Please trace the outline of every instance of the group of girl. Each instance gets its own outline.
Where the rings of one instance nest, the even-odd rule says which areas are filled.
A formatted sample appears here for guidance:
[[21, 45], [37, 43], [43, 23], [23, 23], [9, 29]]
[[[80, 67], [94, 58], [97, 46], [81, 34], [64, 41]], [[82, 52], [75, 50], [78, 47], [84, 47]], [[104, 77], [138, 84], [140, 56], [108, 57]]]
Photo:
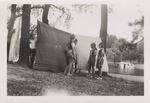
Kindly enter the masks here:
[[96, 59], [96, 55], [97, 55], [97, 60], [96, 67], [98, 70], [98, 78], [96, 79], [102, 79], [102, 69], [101, 71], [103, 63], [104, 52], [103, 47], [103, 43], [100, 43], [98, 46], [100, 49], [98, 53], [98, 56], [97, 54], [97, 50], [96, 45], [95, 43], [91, 43], [91, 47], [92, 51], [91, 49], [89, 59], [88, 61], [89, 67], [88, 73], [90, 73], [92, 68], [92, 74], [93, 74], [92, 77], [94, 76], [94, 70]]
[[[98, 76], [100, 76], [96, 79], [102, 79], [102, 69], [101, 71], [103, 63], [104, 52], [103, 47], [103, 43], [101, 43], [98, 45], [100, 49], [98, 53], [98, 56], [97, 54], [97, 51], [96, 45], [95, 43], [91, 43], [91, 47], [92, 51], [91, 49], [90, 54], [88, 61], [89, 66], [88, 71], [88, 73], [90, 73], [92, 68], [92, 74], [94, 75], [94, 70], [96, 59], [96, 55], [97, 55], [97, 57], [96, 69], [97, 67], [99, 71], [98, 72]], [[76, 44], [78, 40], [75, 38], [75, 35], [71, 35], [70, 40], [69, 44], [68, 42], [67, 51], [66, 49], [67, 53], [68, 64], [67, 67], [65, 69], [64, 74], [71, 76], [72, 76], [73, 65], [74, 65], [76, 69], [75, 71], [76, 73], [77, 67], [77, 57]]]

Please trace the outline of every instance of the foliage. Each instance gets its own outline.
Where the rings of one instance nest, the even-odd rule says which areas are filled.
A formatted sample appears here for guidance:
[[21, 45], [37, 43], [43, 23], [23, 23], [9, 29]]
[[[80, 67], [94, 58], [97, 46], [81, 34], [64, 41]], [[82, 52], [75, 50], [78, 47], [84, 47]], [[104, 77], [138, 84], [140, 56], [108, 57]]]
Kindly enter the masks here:
[[107, 48], [106, 53], [107, 54], [107, 58], [114, 61], [115, 62], [113, 63], [118, 62], [122, 61], [122, 55], [121, 51], [116, 48]]
[[128, 60], [132, 61], [133, 60], [138, 60], [139, 63], [140, 61], [143, 62], [144, 60], [144, 41], [143, 41], [139, 43], [134, 44], [127, 41], [123, 38], [119, 38], [119, 39], [114, 35], [108, 35], [107, 42], [107, 58], [114, 61], [114, 62], [116, 61], [120, 61], [124, 60], [122, 61]]
[[128, 42], [123, 44], [122, 44], [120, 48], [122, 50], [123, 60], [131, 60], [129, 61], [133, 60], [137, 60], [138, 55], [137, 52], [137, 46], [138, 45], [134, 44]]
[[143, 28], [144, 30], [144, 16], [142, 16], [140, 20], [136, 20], [132, 23], [128, 23], [129, 26], [135, 26], [135, 30], [131, 33], [133, 33], [132, 37], [133, 35], [133, 40], [130, 42], [134, 43], [135, 41], [140, 39], [140, 40], [144, 39]]
[[[72, 19], [71, 14], [68, 8], [64, 5], [60, 5], [48, 4], [49, 6], [50, 7], [45, 9], [49, 9], [48, 15], [47, 19], [49, 20], [49, 24], [50, 26], [55, 27], [63, 26], [67, 28], [71, 27], [70, 26], [70, 23], [73, 18]], [[31, 14], [35, 16], [36, 17], [38, 17], [40, 14], [41, 16], [41, 14], [44, 9], [45, 5], [32, 5], [32, 6]], [[44, 16], [44, 11], [43, 14]]]
[[29, 33], [33, 33], [35, 29], [36, 30], [37, 30], [37, 26], [32, 24], [30, 24], [30, 29]]
[[139, 63], [142, 62], [144, 62], [144, 41], [141, 41], [141, 42], [137, 44], [137, 50], [136, 55], [137, 53], [137, 59]]
[[43, 10], [44, 6], [43, 4], [38, 5], [40, 4], [36, 5], [32, 5], [31, 10], [32, 8], [31, 12], [31, 16], [32, 14], [35, 18], [36, 17], [40, 16]]
[[113, 10], [115, 6], [114, 4], [108, 4], [108, 13], [113, 13]]
[[84, 12], [91, 12], [91, 14], [98, 5], [94, 4], [89, 4], [91, 5], [87, 4], [73, 4], [72, 6], [77, 13]]
[[[72, 6], [77, 13], [84, 12], [88, 12], [92, 13], [95, 9], [95, 8], [99, 6], [96, 4], [73, 4]], [[107, 8], [108, 7], [107, 9], [108, 13], [113, 13], [113, 9], [115, 5], [113, 4], [108, 4]]]
[[50, 11], [49, 17], [50, 17], [49, 21], [50, 23], [48, 24], [54, 27], [65, 26], [63, 27], [70, 28], [70, 23], [73, 18], [72, 18], [70, 10], [68, 9], [66, 5], [56, 5], [50, 4], [50, 9], [49, 7]]
[[114, 35], [108, 35], [107, 40], [107, 45], [106, 43], [107, 48], [112, 48], [113, 47], [115, 42], [117, 39], [118, 38]]
[[[107, 40], [107, 45], [106, 43], [107, 48], [115, 48], [113, 47], [117, 48], [120, 48], [121, 46], [123, 44], [127, 42], [126, 39], [122, 38], [118, 38], [114, 35], [109, 35], [108, 33]], [[118, 50], [122, 51], [120, 49]]]
[[123, 56], [122, 51], [125, 47], [121, 44], [123, 44], [127, 42], [125, 39], [121, 38], [118, 39], [115, 35], [108, 35], [107, 40], [107, 58], [113, 60], [115, 64], [116, 61], [120, 62], [121, 61], [122, 61], [124, 54]]

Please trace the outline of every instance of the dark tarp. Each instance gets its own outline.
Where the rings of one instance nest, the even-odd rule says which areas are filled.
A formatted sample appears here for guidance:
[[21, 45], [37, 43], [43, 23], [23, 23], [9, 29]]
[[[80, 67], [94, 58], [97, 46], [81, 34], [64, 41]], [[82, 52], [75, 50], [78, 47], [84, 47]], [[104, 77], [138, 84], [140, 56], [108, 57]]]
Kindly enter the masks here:
[[[34, 69], [43, 70], [48, 70], [52, 72], [60, 72], [64, 71], [66, 66], [67, 66], [67, 60], [65, 50], [65, 48], [70, 40], [70, 36], [71, 34], [57, 29], [49, 26], [49, 25], [43, 23], [38, 21], [37, 34], [37, 46], [36, 59]], [[78, 64], [80, 69], [87, 69], [87, 62], [89, 57], [89, 53], [91, 49], [90, 46], [91, 43], [94, 42], [96, 43], [98, 49], [98, 45], [101, 41], [102, 40], [98, 37], [90, 37], [78, 35], [75, 35], [78, 40], [77, 46], [78, 60]], [[101, 70], [108, 72], [108, 67], [106, 57], [105, 55], [104, 62], [104, 66], [105, 68]], [[106, 67], [105, 65], [106, 63]]]

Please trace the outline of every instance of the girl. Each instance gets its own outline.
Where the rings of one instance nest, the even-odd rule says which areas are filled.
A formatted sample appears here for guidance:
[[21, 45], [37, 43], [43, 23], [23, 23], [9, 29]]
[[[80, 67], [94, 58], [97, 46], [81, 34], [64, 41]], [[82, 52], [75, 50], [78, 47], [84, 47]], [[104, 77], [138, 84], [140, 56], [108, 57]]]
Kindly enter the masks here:
[[[78, 63], [77, 58], [77, 54], [76, 55], [76, 59], [73, 64], [73, 67], [75, 68], [75, 72], [74, 70], [73, 74], [77, 72], [78, 68]], [[76, 46], [77, 43], [78, 41], [76, 38], [74, 42]], [[77, 51], [75, 52], [77, 53]]]
[[102, 70], [103, 60], [104, 54], [103, 43], [100, 43], [99, 46], [100, 49], [98, 53], [97, 61], [96, 68], [98, 68], [99, 72], [98, 70], [98, 76], [100, 76], [96, 79], [102, 79], [102, 72], [101, 68]]
[[89, 68], [88, 73], [90, 73], [91, 69], [92, 66], [92, 74], [94, 74], [94, 72], [95, 60], [97, 52], [96, 44], [95, 43], [91, 43], [91, 46], [92, 50], [90, 52], [89, 61], [88, 59]]
[[[29, 58], [30, 55], [30, 65], [29, 67], [33, 68], [35, 60], [36, 51], [37, 45], [36, 47], [37, 43], [37, 35], [35, 34], [31, 34], [30, 37], [30, 41], [29, 39], [30, 43], [29, 45], [30, 49], [28, 58]], [[28, 59], [28, 60], [29, 60], [29, 59]]]
[[70, 42], [68, 44], [68, 49], [69, 49], [67, 53], [67, 56], [69, 63], [65, 69], [64, 74], [66, 74], [70, 76], [72, 76], [72, 75], [71, 73], [73, 64], [76, 60], [76, 56], [77, 58], [76, 54], [77, 56], [75, 44], [74, 42], [76, 38], [75, 39], [75, 35], [71, 35], [70, 40]]

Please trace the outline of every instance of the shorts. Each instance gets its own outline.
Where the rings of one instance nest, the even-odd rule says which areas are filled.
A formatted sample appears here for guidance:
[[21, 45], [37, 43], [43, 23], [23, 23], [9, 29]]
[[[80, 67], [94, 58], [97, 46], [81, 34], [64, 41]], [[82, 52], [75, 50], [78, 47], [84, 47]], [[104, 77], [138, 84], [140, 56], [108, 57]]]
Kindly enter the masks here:
[[69, 63], [73, 61], [74, 61], [73, 54], [72, 52], [68, 52], [67, 55], [67, 57], [69, 61]]

